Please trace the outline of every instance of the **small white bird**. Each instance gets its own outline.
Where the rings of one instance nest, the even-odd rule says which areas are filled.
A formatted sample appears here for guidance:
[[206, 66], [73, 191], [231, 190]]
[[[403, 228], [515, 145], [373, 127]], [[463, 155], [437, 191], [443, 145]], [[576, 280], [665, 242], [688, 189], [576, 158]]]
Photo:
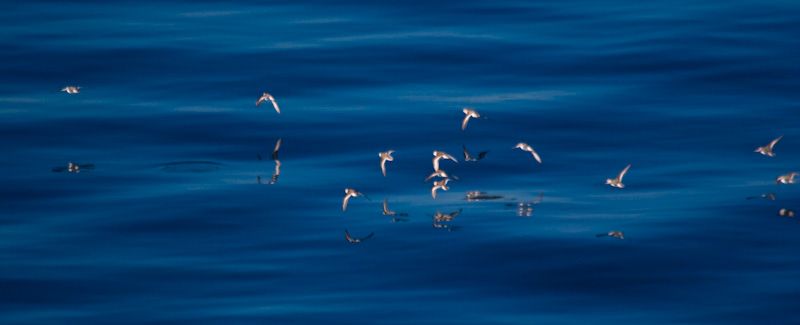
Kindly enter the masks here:
[[537, 161], [541, 164], [541, 160], [539, 156], [530, 145], [529, 145], [525, 143], [521, 142], [511, 149], [519, 148], [524, 151], [529, 151]]
[[433, 167], [435, 171], [439, 171], [439, 160], [443, 158], [452, 160], [457, 163], [458, 161], [452, 156], [444, 152], [440, 151], [433, 151], [433, 155], [434, 157], [432, 161], [433, 161]]
[[623, 232], [617, 231], [611, 231], [606, 234], [599, 234], [595, 237], [605, 237], [603, 236], [616, 237], [622, 239], [624, 239], [623, 234]]
[[767, 146], [757, 148], [754, 152], [758, 152], [764, 155], [766, 155], [772, 157], [776, 155], [772, 152], [773, 145], [774, 146], [783, 136], [783, 135], [779, 137], [770, 142]]
[[366, 199], [371, 201], [370, 199], [363, 194], [353, 189], [350, 189], [346, 188], [345, 191], [346, 194], [343, 199], [343, 212], [345, 212], [347, 207], [348, 202], [350, 197], [356, 197], [361, 196], [366, 198]]
[[390, 150], [388, 151], [379, 153], [379, 156], [381, 159], [380, 163], [383, 175], [386, 177], [386, 169], [385, 165], [386, 161], [393, 161], [393, 157], [391, 155], [394, 151], [395, 150]]
[[345, 229], [345, 233], [346, 239], [350, 242], [361, 242], [372, 237], [374, 234], [375, 233], [371, 233], [365, 237], [361, 238], [352, 238], [349, 234], [347, 230], [348, 229]]
[[440, 169], [441, 170], [438, 170], [429, 175], [424, 181], [425, 182], [429, 181], [431, 178], [436, 177], [440, 177], [445, 178], [452, 177], [457, 180], [458, 180], [458, 177], [454, 176], [448, 176], [448, 174], [444, 171]]
[[65, 91], [69, 94], [75, 94], [79, 93], [79, 89], [83, 87], [69, 86], [68, 86], [64, 88], [60, 91]]
[[448, 178], [446, 178], [440, 181], [435, 181], [431, 190], [432, 197], [435, 199], [436, 197], [436, 192], [439, 188], [445, 191], [449, 190], [449, 187], [447, 187], [447, 183], [451, 180]]
[[793, 210], [785, 209], [780, 209], [778, 215], [781, 216], [793, 217], [794, 216], [794, 212]]
[[280, 114], [280, 110], [278, 105], [274, 97], [271, 95], [267, 93], [263, 93], [262, 95], [257, 101], [255, 105], [256, 107], [260, 105], [261, 103], [266, 101], [270, 101], [277, 112], [279, 114]]
[[788, 174], [779, 176], [776, 179], [776, 183], [779, 184], [783, 183], [784, 184], [793, 184], [797, 181], [794, 180], [794, 176], [799, 175], [800, 175], [800, 173], [797, 173], [793, 172]]
[[625, 185], [621, 182], [623, 177], [626, 173], [630, 167], [632, 165], [628, 165], [615, 179], [610, 179], [610, 178], [606, 180], [606, 184], [608, 184], [614, 187], [623, 188], [624, 188]]
[[484, 117], [474, 110], [466, 108], [462, 108], [464, 109], [462, 110], [466, 115], [463, 120], [462, 123], [462, 131], [464, 131], [470, 118], [475, 118], [482, 117], [485, 119], [489, 119], [486, 117]]

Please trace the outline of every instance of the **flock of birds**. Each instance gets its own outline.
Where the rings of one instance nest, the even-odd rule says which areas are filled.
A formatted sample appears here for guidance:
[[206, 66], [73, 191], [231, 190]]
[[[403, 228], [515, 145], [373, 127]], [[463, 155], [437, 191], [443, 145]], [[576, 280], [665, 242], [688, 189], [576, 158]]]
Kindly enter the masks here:
[[[435, 177], [440, 179], [434, 180], [431, 190], [431, 196], [435, 199], [438, 190], [449, 191], [448, 183], [453, 179], [458, 180], [458, 177], [449, 174], [439, 167], [442, 159], [458, 162], [454, 156], [442, 151], [433, 151], [432, 165], [434, 170], [423, 182], [427, 182]], [[463, 211], [459, 210], [448, 214], [437, 212], [433, 217], [433, 226], [437, 228], [446, 228], [453, 231], [458, 228], [446, 224]], [[363, 197], [371, 201], [367, 196], [355, 189], [345, 188], [341, 211], [346, 212], [349, 200], [353, 198]], [[277, 182], [281, 164], [278, 158], [278, 152], [282, 139], [278, 139], [271, 157], [275, 164], [275, 171], [271, 180], [265, 183], [273, 184]], [[383, 177], [387, 176], [386, 162], [394, 161], [394, 149], [383, 152], [379, 152], [380, 166]], [[625, 188], [622, 180], [632, 165], [628, 165], [614, 178], [608, 178], [604, 183], [617, 188]], [[73, 173], [78, 173], [83, 170], [92, 170], [94, 165], [78, 165], [70, 162], [67, 167], [57, 167], [52, 170], [58, 172], [67, 171]], [[393, 216], [392, 222], [406, 221], [407, 213], [397, 213], [388, 209], [388, 198], [383, 201], [383, 215]], [[470, 118], [480, 118], [489, 119], [472, 109], [463, 108], [464, 117], [462, 121], [462, 131], [466, 130]], [[784, 136], [780, 136], [765, 146], [759, 147], [754, 151], [770, 157], [774, 157], [773, 147]], [[281, 113], [276, 100], [273, 96], [265, 92], [258, 99], [255, 104], [256, 108], [263, 102], [270, 102], [277, 113]], [[778, 176], [775, 180], [777, 184], [794, 184], [799, 173], [793, 172]], [[531, 153], [534, 159], [541, 164], [542, 160], [536, 151], [528, 144], [521, 142], [510, 149], [519, 149]], [[532, 206], [543, 201], [541, 192], [537, 201], [516, 204], [527, 216], [532, 212]], [[474, 191], [467, 193], [467, 200], [473, 201], [500, 198], [492, 196], [485, 196], [483, 192]], [[466, 148], [463, 148], [464, 161], [477, 161], [484, 158], [488, 151], [480, 152], [477, 158], [471, 157]], [[353, 238], [345, 228], [345, 238], [350, 242], [361, 242], [372, 237], [373, 233], [361, 238]], [[611, 231], [607, 233], [598, 234], [597, 237], [613, 237], [625, 239], [622, 231]], [[82, 87], [68, 86], [60, 90], [72, 94], [78, 94]], [[787, 209], [779, 209], [778, 216], [794, 217], [794, 211]], [[775, 201], [775, 193], [769, 193], [759, 196], [753, 196], [746, 199], [768, 198]], [[262, 184], [261, 176], [257, 176], [258, 183]], [[257, 159], [262, 160], [259, 154]]]

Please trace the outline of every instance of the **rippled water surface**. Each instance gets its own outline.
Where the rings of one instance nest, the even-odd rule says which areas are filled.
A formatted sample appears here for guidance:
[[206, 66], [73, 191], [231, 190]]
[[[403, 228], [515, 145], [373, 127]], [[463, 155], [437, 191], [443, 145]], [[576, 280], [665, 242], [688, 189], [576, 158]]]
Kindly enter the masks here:
[[[3, 170], [0, 213], [0, 321], [4, 324], [268, 323], [273, 324], [509, 324], [800, 323], [800, 219], [777, 215], [780, 209], [800, 210], [800, 185], [776, 184], [775, 177], [800, 170], [800, 5], [792, 1], [699, 2], [695, 1], [572, 1], [262, 2], [258, 1], [136, 2], [105, 3], [19, 1], [3, 5], [0, 33], [0, 143]], [[457, 178], [431, 198], [432, 151], [451, 153], [458, 161], [441, 160], [441, 168]], [[346, 213], [340, 210], [345, 188], [357, 189], [369, 198], [350, 198]], [[472, 119], [462, 132], [463, 107], [471, 107], [489, 119]], [[543, 159], [539, 165], [529, 153], [511, 149], [518, 141], [530, 144]], [[630, 164], [622, 189], [603, 184]], [[253, 105], [264, 91], [280, 103], [281, 115], [268, 104]], [[771, 157], [752, 152], [783, 134]], [[395, 150], [383, 178], [378, 152]], [[474, 156], [489, 151], [481, 161], [464, 161], [464, 147]], [[387, 216], [380, 213], [385, 199], [389, 209], [409, 216]], [[78, 95], [58, 91], [65, 86], [82, 86]], [[482, 191], [485, 200], [466, 200], [471, 191]], [[373, 237], [353, 244], [344, 238], [345, 228], [353, 238]], [[622, 230], [625, 239], [595, 235]], [[431, 216], [457, 212], [449, 222]], [[776, 199], [748, 198], [774, 192]]]

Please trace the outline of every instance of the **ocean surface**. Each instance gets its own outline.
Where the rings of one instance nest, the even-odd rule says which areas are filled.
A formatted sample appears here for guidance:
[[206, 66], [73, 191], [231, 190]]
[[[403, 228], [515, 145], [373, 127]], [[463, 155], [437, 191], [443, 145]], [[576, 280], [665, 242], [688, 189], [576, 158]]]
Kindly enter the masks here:
[[[17, 1], [0, 4], [0, 167], [0, 324], [800, 324], [800, 217], [779, 216], [780, 209], [800, 210], [800, 184], [776, 184], [776, 177], [800, 170], [800, 3], [793, 1], [300, 1]], [[451, 153], [458, 161], [440, 160], [441, 168], [455, 178], [431, 197], [432, 151]], [[463, 107], [472, 108], [489, 119], [473, 118], [462, 132]], [[621, 189], [604, 184], [630, 164]], [[541, 165], [527, 152], [511, 148], [521, 141], [531, 145], [542, 159]], [[268, 103], [254, 104], [264, 91], [275, 96], [280, 114]], [[753, 152], [781, 136], [772, 157]], [[346, 212], [341, 211], [345, 187], [367, 196], [350, 198]], [[394, 150], [383, 177], [378, 152]], [[473, 158], [488, 150], [482, 160], [464, 161], [464, 147]], [[382, 214], [384, 199], [389, 209], [409, 216]], [[58, 90], [68, 86], [81, 86], [77, 95]], [[598, 236], [620, 230], [625, 237]]]

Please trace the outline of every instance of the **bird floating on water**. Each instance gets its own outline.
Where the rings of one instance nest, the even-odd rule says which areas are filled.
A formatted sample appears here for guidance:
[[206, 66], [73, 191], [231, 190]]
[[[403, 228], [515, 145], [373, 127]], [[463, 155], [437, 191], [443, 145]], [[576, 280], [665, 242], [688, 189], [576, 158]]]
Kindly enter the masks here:
[[619, 231], [611, 231], [606, 234], [599, 234], [595, 236], [598, 237], [603, 237], [607, 236], [612, 237], [616, 237], [622, 239], [624, 239], [623, 234], [623, 232]]
[[67, 167], [58, 167], [52, 168], [53, 172], [61, 172], [66, 171], [72, 173], [79, 173], [84, 170], [89, 170], [94, 169], [94, 165], [92, 164], [80, 165], [70, 162], [69, 162]]
[[615, 179], [610, 179], [610, 178], [606, 180], [606, 184], [608, 184], [614, 187], [623, 188], [626, 186], [622, 183], [622, 179], [630, 167], [632, 165], [628, 165]]
[[444, 152], [440, 151], [433, 151], [433, 155], [434, 157], [432, 161], [433, 161], [433, 167], [435, 171], [439, 171], [439, 160], [443, 158], [452, 160], [457, 163], [458, 161], [452, 156]]
[[513, 149], [520, 148], [521, 150], [531, 152], [531, 153], [536, 160], [537, 162], [542, 163], [540, 158], [539, 156], [530, 145], [526, 144], [526, 143], [521, 142], [511, 149]]
[[347, 207], [348, 202], [350, 197], [356, 197], [361, 196], [371, 201], [368, 197], [361, 193], [353, 189], [346, 188], [345, 191], [346, 194], [343, 199], [343, 212], [345, 212]]
[[61, 90], [61, 91], [65, 91], [69, 94], [75, 94], [79, 93], [79, 89], [83, 88], [82, 87], [76, 86], [68, 86], [62, 89]]
[[766, 193], [768, 194], [763, 194], [759, 196], [755, 196], [747, 197], [748, 200], [752, 199], [763, 198], [768, 198], [772, 200], [775, 200], [775, 194], [773, 193]]
[[262, 102], [269, 101], [270, 101], [277, 112], [279, 114], [280, 114], [280, 110], [278, 105], [274, 97], [271, 95], [267, 93], [263, 93], [262, 95], [257, 101], [255, 105], [257, 108]]
[[483, 117], [484, 119], [488, 119], [487, 117], [483, 116], [482, 116], [477, 112], [474, 110], [466, 108], [462, 108], [464, 109], [462, 110], [466, 115], [463, 120], [462, 123], [462, 131], [464, 131], [470, 118], [474, 118]]
[[382, 172], [384, 176], [385, 178], [386, 176], [386, 169], [385, 165], [386, 161], [393, 161], [393, 157], [391, 155], [394, 151], [395, 150], [390, 150], [388, 151], [379, 153], [379, 156], [381, 159], [380, 163]]
[[450, 178], [445, 178], [445, 179], [438, 181], [434, 181], [433, 187], [431, 189], [431, 193], [433, 198], [435, 199], [436, 197], [436, 192], [439, 188], [445, 191], [449, 190], [449, 187], [447, 187], [447, 184], [450, 180]]
[[371, 233], [365, 237], [361, 238], [352, 238], [348, 232], [346, 228], [345, 230], [345, 235], [346, 239], [350, 242], [361, 242], [372, 237], [374, 234], [375, 233]]
[[759, 147], [755, 150], [754, 151], [754, 152], [758, 152], [764, 155], [766, 155], [772, 157], [776, 155], [772, 152], [773, 147], [783, 136], [782, 134], [781, 136], [777, 138], [770, 142], [767, 146]]
[[779, 176], [776, 179], [776, 183], [779, 184], [793, 184], [797, 181], [794, 180], [794, 176], [799, 175], [800, 175], [800, 173], [793, 172], [788, 174]]

